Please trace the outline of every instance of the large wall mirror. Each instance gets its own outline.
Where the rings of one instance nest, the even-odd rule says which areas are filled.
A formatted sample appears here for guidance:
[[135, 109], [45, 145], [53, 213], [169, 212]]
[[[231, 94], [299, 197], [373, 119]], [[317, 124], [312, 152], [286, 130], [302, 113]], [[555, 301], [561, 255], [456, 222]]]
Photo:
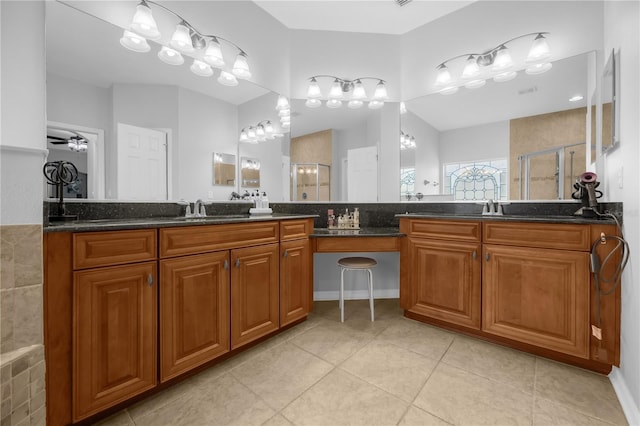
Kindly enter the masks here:
[[608, 55], [607, 60], [603, 71], [601, 91], [602, 103], [602, 150], [606, 151], [614, 147], [619, 141], [619, 111], [616, 110], [620, 107], [617, 101], [617, 91], [616, 87], [619, 77], [617, 74], [616, 52], [612, 50]]
[[589, 73], [594, 71], [595, 51], [552, 62], [553, 68], [542, 75], [528, 75], [522, 72], [513, 80], [500, 83], [490, 81], [483, 87], [475, 90], [463, 89], [452, 95], [434, 94], [406, 101], [401, 118], [401, 132], [415, 142], [406, 145], [401, 154], [401, 190], [403, 199], [421, 199], [469, 201], [481, 199], [510, 200], [546, 200], [571, 199], [571, 186], [587, 166], [587, 149], [590, 145], [592, 108], [588, 88]]
[[[272, 176], [275, 182], [269, 182], [272, 200], [284, 199], [282, 179], [282, 145], [288, 146], [288, 133], [276, 140], [269, 141], [269, 148], [258, 146], [238, 146], [240, 129], [267, 119], [278, 125], [276, 93], [245, 80], [240, 80], [238, 86], [228, 87], [216, 82], [218, 71], [211, 77], [197, 76], [189, 70], [189, 57], [181, 67], [164, 64], [157, 58], [158, 45], [150, 41], [151, 52], [135, 53], [122, 47], [119, 42], [123, 29], [105, 20], [77, 9], [86, 2], [73, 2], [74, 7], [58, 2], [46, 2], [47, 97], [48, 143], [52, 159], [69, 154], [74, 163], [82, 164], [87, 189], [84, 193], [88, 199], [149, 200], [208, 199], [227, 200], [232, 191], [240, 191], [238, 169], [220, 185], [214, 184], [214, 169], [212, 159], [215, 153], [226, 159], [248, 156], [260, 158], [262, 174]], [[88, 140], [87, 149], [81, 153], [69, 150], [58, 138], [79, 133]], [[108, 14], [115, 14], [117, 8], [128, 8], [125, 14], [132, 17], [136, 3], [118, 2], [104, 7]], [[149, 161], [138, 161], [142, 154]]]

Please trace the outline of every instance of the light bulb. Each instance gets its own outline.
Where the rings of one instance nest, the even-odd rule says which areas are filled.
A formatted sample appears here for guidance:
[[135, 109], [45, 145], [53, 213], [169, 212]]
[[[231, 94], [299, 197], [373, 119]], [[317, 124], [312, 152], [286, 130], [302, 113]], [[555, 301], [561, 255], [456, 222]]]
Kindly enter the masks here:
[[357, 109], [363, 106], [364, 102], [361, 100], [357, 99], [353, 99], [349, 101], [347, 105], [349, 109]]
[[124, 30], [123, 36], [120, 40], [120, 44], [124, 47], [130, 50], [141, 53], [145, 53], [149, 51], [150, 47], [145, 38], [133, 32], [128, 30]]
[[181, 54], [177, 51], [166, 46], [162, 46], [161, 50], [158, 53], [158, 57], [164, 62], [171, 65], [181, 65], [184, 63], [184, 59]]
[[368, 108], [373, 110], [378, 109], [380, 109], [384, 106], [384, 102], [379, 100], [374, 100], [376, 99], [372, 100], [368, 103]]
[[254, 141], [258, 139], [257, 138], [256, 128], [252, 126], [248, 129], [247, 133], [249, 142], [250, 141]]
[[328, 101], [327, 99], [326, 105], [327, 107], [332, 109], [339, 108], [342, 106], [342, 101], [338, 99], [329, 99]]
[[271, 121], [267, 121], [264, 126], [265, 133], [268, 134], [272, 134], [274, 133], [274, 129], [272, 124]]
[[307, 99], [305, 103], [305, 107], [306, 106], [309, 108], [317, 108], [321, 106], [322, 104], [322, 103], [320, 99]]
[[245, 129], [242, 129], [241, 134], [240, 132], [239, 142], [247, 142], [248, 140], [248, 135]]
[[513, 71], [505, 71], [494, 76], [493, 79], [496, 82], [504, 82], [509, 81], [515, 78], [517, 74], [517, 72]]
[[135, 14], [130, 25], [131, 29], [142, 36], [152, 40], [158, 40], [161, 36], [156, 23], [152, 15], [152, 12], [148, 5], [144, 0], [141, 3], [137, 5]]
[[320, 99], [322, 96], [321, 91], [316, 79], [315, 78], [311, 78], [307, 91], [307, 98], [310, 99]]
[[248, 63], [246, 54], [244, 52], [240, 52], [236, 57], [232, 70], [232, 73], [239, 78], [244, 79], [249, 79], [252, 75], [250, 71]]
[[205, 62], [206, 62], [212, 66], [219, 68], [223, 67], [225, 64], [222, 53], [220, 45], [217, 38], [213, 37], [209, 42], [203, 58]]
[[171, 39], [170, 44], [172, 47], [184, 53], [192, 53], [196, 49], [194, 49], [190, 35], [190, 29], [186, 26], [184, 21], [183, 21], [175, 27], [176, 29]]
[[239, 84], [238, 81], [234, 75], [226, 71], [222, 70], [217, 80], [220, 84], [227, 86], [236, 86]]
[[527, 63], [535, 62], [544, 61], [551, 56], [551, 51], [546, 39], [543, 34], [538, 34], [535, 39], [529, 51], [526, 61]]
[[209, 77], [213, 75], [213, 70], [210, 65], [207, 64], [195, 58], [190, 68], [191, 71], [195, 74], [199, 76], [205, 77]]

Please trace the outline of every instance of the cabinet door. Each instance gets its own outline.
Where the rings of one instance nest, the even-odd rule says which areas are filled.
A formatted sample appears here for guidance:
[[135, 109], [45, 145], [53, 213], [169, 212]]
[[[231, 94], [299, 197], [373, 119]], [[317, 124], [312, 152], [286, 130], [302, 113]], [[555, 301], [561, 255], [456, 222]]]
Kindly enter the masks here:
[[484, 245], [485, 265], [483, 275], [483, 331], [496, 335], [579, 357], [588, 358], [589, 320], [589, 272], [588, 253], [582, 252], [548, 249], [511, 247], [498, 245]]
[[146, 262], [141, 264], [93, 269], [74, 273], [73, 308], [73, 375], [73, 421], [80, 420], [152, 388], [156, 385], [157, 333], [156, 323], [157, 307], [156, 262]]
[[232, 250], [231, 255], [231, 340], [232, 350], [272, 332], [279, 328], [279, 255], [278, 244], [264, 245]]
[[163, 382], [230, 351], [229, 328], [229, 251], [219, 252], [164, 260], [160, 262], [160, 378]]
[[280, 325], [283, 326], [305, 317], [309, 313], [310, 294], [312, 290], [311, 259], [310, 243], [308, 239], [301, 239], [282, 242], [280, 246]]
[[480, 290], [481, 270], [480, 255], [481, 251], [479, 243], [465, 243], [436, 240], [409, 238], [408, 247], [410, 271], [408, 275], [409, 289], [408, 293], [409, 305], [408, 310], [415, 313], [453, 324], [480, 330]]

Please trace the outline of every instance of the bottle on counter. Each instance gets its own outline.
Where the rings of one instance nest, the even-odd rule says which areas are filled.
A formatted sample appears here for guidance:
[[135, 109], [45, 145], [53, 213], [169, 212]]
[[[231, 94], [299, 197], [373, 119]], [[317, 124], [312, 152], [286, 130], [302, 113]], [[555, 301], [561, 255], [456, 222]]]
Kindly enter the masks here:
[[359, 228], [359, 209], [355, 207], [355, 211], [353, 213], [353, 227], [355, 228]]
[[328, 209], [328, 220], [327, 224], [328, 228], [332, 228], [335, 227], [335, 218], [333, 209]]

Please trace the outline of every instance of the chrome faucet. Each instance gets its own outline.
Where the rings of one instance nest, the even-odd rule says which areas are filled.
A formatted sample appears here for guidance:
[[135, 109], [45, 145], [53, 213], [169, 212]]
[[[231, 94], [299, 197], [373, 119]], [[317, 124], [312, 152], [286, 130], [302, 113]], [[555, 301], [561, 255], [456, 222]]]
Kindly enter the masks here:
[[499, 201], [495, 201], [491, 199], [489, 199], [486, 204], [484, 204], [482, 215], [499, 215], [499, 216], [503, 215], [503, 209], [502, 205]]
[[194, 204], [194, 209], [193, 216], [198, 217], [205, 217], [206, 215], [206, 211], [204, 203], [201, 199], [197, 199]]

